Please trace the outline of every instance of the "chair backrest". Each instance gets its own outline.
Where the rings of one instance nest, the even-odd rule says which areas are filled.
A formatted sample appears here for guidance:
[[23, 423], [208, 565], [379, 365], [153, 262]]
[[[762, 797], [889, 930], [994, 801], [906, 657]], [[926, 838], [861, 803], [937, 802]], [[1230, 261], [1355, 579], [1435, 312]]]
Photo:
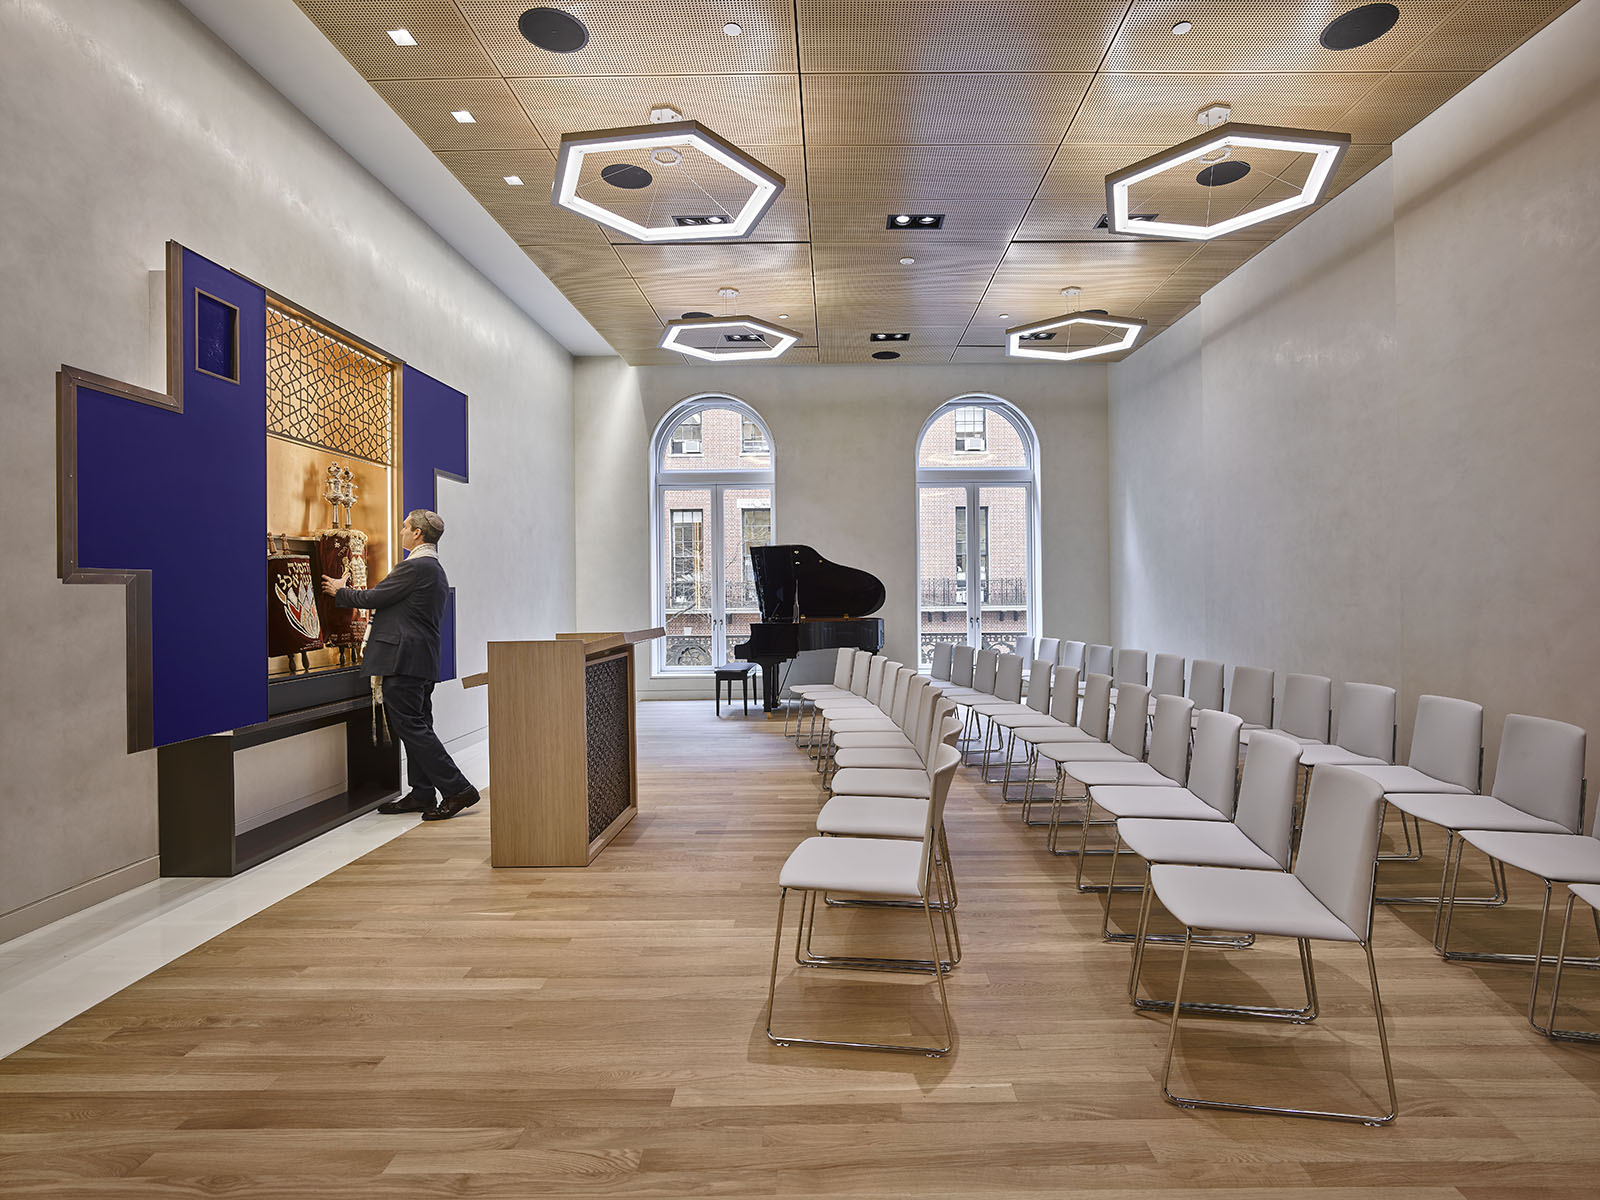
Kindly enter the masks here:
[[949, 790], [961, 758], [961, 752], [953, 746], [939, 745], [931, 763], [931, 788], [923, 839], [925, 851], [921, 858], [918, 873], [919, 893], [925, 894], [938, 840], [936, 836], [941, 827]]
[[1576, 834], [1581, 831], [1586, 745], [1586, 733], [1582, 728], [1552, 720], [1510, 713], [1505, 719], [1491, 795], [1530, 814], [1557, 822]]
[[1392, 763], [1395, 755], [1397, 707], [1397, 695], [1395, 689], [1381, 685], [1361, 683], [1342, 683], [1340, 689], [1340, 699], [1334, 732], [1336, 745], [1354, 753]]
[[1289, 738], [1265, 731], [1256, 731], [1248, 744], [1234, 819], [1240, 830], [1278, 863], [1280, 868], [1287, 869], [1290, 861], [1295, 800], [1302, 747]]
[[1180, 787], [1187, 784], [1193, 702], [1184, 697], [1168, 694], [1157, 696], [1148, 759], [1149, 764]]
[[1113, 747], [1134, 758], [1143, 760], [1145, 751], [1145, 739], [1148, 714], [1149, 689], [1142, 684], [1128, 683], [1119, 686], [1116, 710], [1109, 741]]
[[915, 747], [919, 745], [921, 737], [931, 706], [938, 694], [927, 682], [919, 677], [913, 680], [908, 690], [908, 695], [903, 715], [899, 722], [902, 731]]
[[999, 658], [999, 651], [993, 648], [983, 648], [977, 652], [972, 685], [975, 691], [993, 695]]
[[1027, 692], [1027, 705], [1033, 710], [1042, 714], [1048, 712], [1052, 701], [1052, 676], [1054, 669], [1053, 660], [1040, 655], [1034, 659], [1030, 667]]
[[1326, 743], [1331, 735], [1332, 681], [1326, 676], [1294, 673], [1286, 676], [1283, 703], [1279, 716], [1278, 727], [1288, 734]]
[[941, 715], [936, 704], [930, 711], [924, 740], [917, 745], [918, 753], [931, 776], [937, 758], [936, 749], [940, 744], [955, 745], [964, 723], [952, 703], [950, 711]]
[[[943, 704], [938, 696], [930, 690], [928, 702], [923, 707], [921, 721], [912, 737], [913, 745], [924, 765], [931, 761], [931, 747], [942, 736]], [[949, 704], [953, 713], [954, 709], [953, 702], [945, 702]]]
[[857, 651], [852, 648], [842, 648], [837, 652], [835, 671], [832, 685], [841, 689], [847, 689], [850, 684]]
[[1058, 659], [1061, 644], [1058, 638], [1043, 637], [1037, 640], [1037, 646], [1032, 658], [1047, 660], [1053, 667]]
[[1158, 653], [1154, 657], [1151, 680], [1151, 690], [1158, 700], [1162, 696], [1184, 696], [1184, 683], [1185, 661], [1181, 655]]
[[1102, 742], [1107, 740], [1110, 721], [1110, 699], [1111, 677], [1103, 673], [1089, 673], [1086, 678], [1079, 719], [1079, 726], [1085, 733]]
[[1019, 638], [1010, 652], [1014, 653], [1024, 658], [1025, 661], [1037, 656], [1037, 638]]
[[1267, 668], [1239, 666], [1234, 669], [1232, 688], [1227, 710], [1239, 716], [1245, 724], [1270, 728], [1273, 722], [1275, 673]]
[[998, 658], [993, 692], [997, 699], [1019, 704], [1022, 698], [1024, 661], [1021, 656], [1012, 654], [1001, 654]]
[[1112, 672], [1113, 648], [1107, 645], [1090, 644], [1085, 648], [1085, 674], [1099, 673], [1111, 676]]
[[1434, 778], [1459, 785], [1474, 793], [1481, 787], [1482, 739], [1482, 706], [1469, 701], [1433, 695], [1422, 695], [1418, 700], [1408, 761], [1410, 766]]
[[1329, 766], [1315, 770], [1306, 804], [1300, 844], [1294, 867], [1295, 877], [1344, 925], [1364, 942], [1370, 938], [1382, 787], [1379, 783], [1347, 767]]
[[1056, 665], [1075, 668], [1079, 671], [1080, 675], [1084, 673], [1086, 644], [1080, 641], [1063, 641], [1060, 646]]
[[888, 676], [889, 661], [883, 655], [873, 655], [869, 662], [867, 686], [864, 696], [868, 701], [875, 704], [880, 702], [884, 679]]
[[1135, 649], [1120, 649], [1116, 651], [1113, 678], [1119, 688], [1123, 683], [1128, 682], [1144, 685], [1148, 683], [1148, 655], [1146, 651]]
[[850, 689], [853, 694], [859, 696], [865, 696], [869, 679], [869, 674], [874, 655], [866, 651], [858, 651], [853, 665], [850, 683]]
[[1236, 715], [1210, 709], [1199, 712], [1195, 722], [1194, 751], [1189, 773], [1188, 788], [1195, 795], [1226, 816], [1231, 817], [1234, 811], [1237, 784], [1241, 721]]
[[1078, 687], [1079, 669], [1074, 666], [1057, 666], [1053, 671], [1048, 715], [1069, 726], [1075, 726], [1078, 721]]
[[939, 681], [946, 681], [950, 679], [953, 652], [954, 647], [952, 643], [942, 642], [935, 645], [932, 656], [930, 670], [930, 677]]
[[957, 644], [953, 647], [950, 682], [956, 686], [969, 688], [973, 683], [975, 652], [971, 646], [964, 644]]
[[1188, 694], [1194, 701], [1197, 710], [1207, 710], [1224, 711], [1224, 664], [1214, 660], [1195, 660], [1191, 667]]
[[891, 664], [895, 669], [888, 674], [880, 695], [879, 708], [892, 719], [898, 720], [903, 708], [904, 700], [909, 684], [909, 678], [915, 674], [914, 670], [901, 664]]

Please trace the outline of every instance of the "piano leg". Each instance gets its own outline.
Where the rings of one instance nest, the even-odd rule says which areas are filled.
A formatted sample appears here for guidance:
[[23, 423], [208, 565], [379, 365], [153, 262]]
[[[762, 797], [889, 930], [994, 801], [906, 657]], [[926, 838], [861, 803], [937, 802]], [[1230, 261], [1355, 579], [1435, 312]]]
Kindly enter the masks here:
[[760, 668], [762, 680], [763, 710], [767, 713], [772, 713], [778, 709], [778, 683], [780, 676], [780, 667], [784, 659], [770, 659], [763, 658], [755, 660]]

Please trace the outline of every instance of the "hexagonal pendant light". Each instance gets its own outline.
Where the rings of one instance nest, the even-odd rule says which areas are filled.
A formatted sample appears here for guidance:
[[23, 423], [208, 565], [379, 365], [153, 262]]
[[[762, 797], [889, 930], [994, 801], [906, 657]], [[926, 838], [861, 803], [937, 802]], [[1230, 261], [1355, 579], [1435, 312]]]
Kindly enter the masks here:
[[764, 361], [778, 358], [800, 340], [800, 333], [748, 315], [735, 315], [672, 320], [668, 323], [659, 347], [708, 361]]
[[[747, 236], [785, 188], [784, 178], [694, 120], [680, 120], [619, 129], [565, 134], [561, 140], [552, 195], [552, 202], [647, 243], [728, 240]], [[662, 201], [652, 183], [680, 176], [691, 186]], [[601, 187], [618, 189], [610, 207], [594, 197]], [[603, 161], [604, 165], [584, 179], [586, 161]], [[675, 207], [689, 208], [688, 213], [671, 211]]]
[[[1009, 357], [1029, 358], [1058, 362], [1068, 362], [1120, 352], [1131, 347], [1147, 325], [1146, 320], [1093, 313], [1073, 312], [1010, 328], [1006, 332], [1006, 350]], [[1116, 340], [1074, 348], [1071, 343], [1071, 331], [1077, 327], [1088, 327], [1113, 331], [1119, 335]], [[1047, 346], [1037, 335], [1057, 335], [1066, 330], [1067, 340], [1055, 348]]]
[[[1163, 237], [1191, 240], [1210, 240], [1318, 203], [1352, 139], [1347, 134], [1225, 122], [1174, 147], [1123, 168], [1106, 177], [1107, 219], [1111, 232], [1148, 237]], [[1134, 185], [1198, 162], [1206, 186], [1228, 181], [1229, 177], [1214, 169], [1240, 148], [1315, 155], [1306, 180], [1296, 194], [1232, 216], [1212, 225], [1158, 219], [1131, 220], [1130, 190]], [[1243, 178], [1249, 166], [1232, 178]]]

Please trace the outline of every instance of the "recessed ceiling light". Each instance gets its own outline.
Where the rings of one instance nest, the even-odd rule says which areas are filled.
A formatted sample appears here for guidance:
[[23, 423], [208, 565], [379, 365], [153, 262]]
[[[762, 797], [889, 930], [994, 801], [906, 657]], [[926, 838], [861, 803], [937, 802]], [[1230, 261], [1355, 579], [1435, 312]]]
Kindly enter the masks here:
[[998, 319], [1005, 320], [1010, 318], [1010, 314], [1006, 313], [998, 314]]
[[1188, 21], [1181, 21], [1172, 26], [1172, 33], [1177, 36], [1184, 36], [1192, 30], [1192, 23]]
[[899, 258], [899, 263], [902, 265], [911, 265], [916, 262], [916, 258], [907, 256]]
[[901, 342], [909, 341], [909, 332], [872, 332], [869, 339], [876, 342], [886, 342], [890, 341]]
[[778, 314], [778, 319], [783, 320], [789, 319], [789, 314], [784, 313], [782, 314]]
[[742, 28], [738, 23], [730, 22], [723, 26], [723, 32], [730, 37], [737, 37], [743, 32]]
[[524, 182], [519, 175], [509, 175], [504, 177], [504, 182], [510, 186], [524, 186]]
[[1391, 30], [1399, 19], [1399, 9], [1392, 3], [1368, 3], [1343, 13], [1328, 24], [1319, 36], [1319, 42], [1325, 48], [1337, 51], [1353, 49], [1371, 43]]
[[899, 213], [886, 216], [886, 228], [903, 230], [915, 228], [922, 229], [941, 229], [945, 218], [943, 214], [919, 213]]
[[386, 31], [395, 45], [405, 47], [414, 46], [418, 44], [413, 35], [405, 28]]
[[906, 214], [900, 214], [893, 217], [893, 224], [902, 226], [909, 225], [911, 221], [911, 217]]
[[518, 20], [518, 28], [524, 38], [537, 47], [555, 53], [572, 53], [585, 47], [589, 40], [589, 31], [582, 21], [568, 12], [548, 7], [535, 7], [524, 11]]
[[471, 112], [467, 110], [456, 110], [451, 113], [452, 117], [459, 123], [464, 124], [476, 123], [475, 118]]

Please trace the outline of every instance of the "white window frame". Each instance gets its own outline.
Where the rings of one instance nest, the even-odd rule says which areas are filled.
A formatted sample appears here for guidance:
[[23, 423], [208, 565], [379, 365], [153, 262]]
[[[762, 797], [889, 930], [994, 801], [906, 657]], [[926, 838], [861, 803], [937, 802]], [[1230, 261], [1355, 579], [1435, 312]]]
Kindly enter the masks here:
[[[931, 413], [920, 430], [914, 446], [917, 490], [917, 582], [913, 597], [912, 619], [919, 664], [921, 656], [921, 601], [924, 566], [922, 560], [921, 493], [924, 488], [965, 489], [966, 539], [969, 549], [980, 546], [979, 515], [983, 487], [1016, 484], [1024, 487], [1028, 511], [1027, 581], [1028, 591], [1026, 639], [1040, 637], [1040, 576], [1039, 549], [1041, 541], [1039, 469], [1040, 451], [1037, 435], [1030, 421], [1014, 404], [989, 393], [969, 393], [947, 400]], [[986, 411], [985, 435], [989, 414], [1008, 421], [1018, 434], [1028, 460], [1023, 467], [990, 467], [959, 465], [932, 468], [921, 465], [923, 444], [936, 422], [946, 414], [965, 407], [983, 407]], [[967, 628], [966, 645], [981, 647], [981, 587], [976, 586], [969, 566]]]
[[[666, 638], [653, 640], [652, 675], [658, 677], [709, 676], [716, 661], [728, 661], [729, 647], [726, 640], [725, 533], [723, 528], [724, 494], [727, 489], [767, 488], [770, 520], [773, 542], [777, 543], [777, 516], [775, 486], [776, 449], [771, 432], [763, 418], [746, 402], [724, 393], [702, 393], [685, 399], [666, 414], [658, 425], [651, 446], [651, 608], [653, 625], [664, 625], [666, 617], [665, 579], [670, 563], [664, 563], [668, 534], [666, 523], [671, 515], [664, 498], [669, 490], [705, 489], [710, 492], [710, 519], [703, 534], [711, 550], [709, 556], [712, 623], [711, 665], [704, 667], [671, 667], [665, 662]], [[666, 468], [662, 465], [674, 432], [687, 418], [711, 409], [728, 409], [756, 425], [766, 441], [770, 465], [764, 468], [711, 470]]]

